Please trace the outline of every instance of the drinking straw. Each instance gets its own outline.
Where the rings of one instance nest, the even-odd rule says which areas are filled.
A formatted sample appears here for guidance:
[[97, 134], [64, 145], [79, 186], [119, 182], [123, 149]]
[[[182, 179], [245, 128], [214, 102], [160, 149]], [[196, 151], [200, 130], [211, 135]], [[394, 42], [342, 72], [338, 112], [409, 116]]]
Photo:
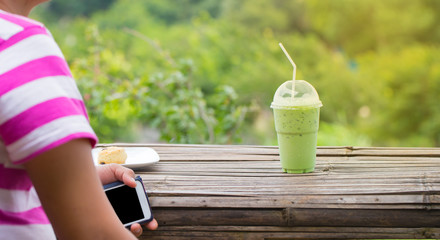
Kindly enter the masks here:
[[293, 70], [292, 87], [292, 99], [294, 98], [295, 88], [296, 71], [296, 64], [295, 64], [290, 56], [284, 47], [282, 43], [279, 43], [279, 45], [285, 54], [292, 65], [293, 66]]

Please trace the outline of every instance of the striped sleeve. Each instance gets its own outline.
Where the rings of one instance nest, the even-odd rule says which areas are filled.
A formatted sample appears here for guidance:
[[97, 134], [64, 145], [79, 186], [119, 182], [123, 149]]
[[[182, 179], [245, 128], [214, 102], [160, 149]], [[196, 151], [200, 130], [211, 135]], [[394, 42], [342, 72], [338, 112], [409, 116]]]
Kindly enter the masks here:
[[97, 138], [88, 121], [87, 114], [83, 101], [65, 60], [58, 46], [44, 26], [14, 19], [14, 21], [10, 21], [0, 18], [0, 26], [2, 34], [0, 34], [0, 135], [5, 145], [11, 161], [15, 164], [20, 164], [46, 151], [76, 138], [89, 138], [93, 147], [97, 142]]

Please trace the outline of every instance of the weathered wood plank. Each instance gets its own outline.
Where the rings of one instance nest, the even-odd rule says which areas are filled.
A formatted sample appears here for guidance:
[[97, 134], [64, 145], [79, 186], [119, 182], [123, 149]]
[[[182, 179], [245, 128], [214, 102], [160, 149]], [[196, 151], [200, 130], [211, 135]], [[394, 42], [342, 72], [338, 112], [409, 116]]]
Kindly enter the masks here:
[[318, 208], [308, 209], [286, 208], [288, 209], [265, 208], [255, 212], [255, 209], [245, 209], [237, 208], [233, 209], [199, 208], [155, 208], [154, 211], [157, 217], [159, 224], [173, 226], [234, 226], [292, 226], [335, 227], [440, 227], [440, 211], [424, 210], [404, 210], [394, 209], [386, 211], [369, 209], [322, 209]]
[[152, 206], [159, 207], [172, 207], [205, 208], [220, 208], [226, 205], [230, 208], [319, 208], [335, 208], [342, 209], [346, 208], [351, 209], [355, 208], [360, 209], [440, 209], [440, 200], [438, 195], [423, 196], [414, 194], [412, 195], [329, 195], [302, 195], [283, 197], [274, 196], [252, 197], [245, 197], [222, 196], [218, 197], [210, 196], [189, 196], [163, 195], [150, 197]]
[[[261, 155], [259, 154], [268, 155], [278, 155], [278, 146], [265, 146], [243, 145], [202, 145], [166, 144], [118, 143], [114, 143], [112, 144], [99, 144], [98, 147], [112, 146], [133, 147], [151, 147], [161, 154], [174, 154], [178, 155], [187, 153], [194, 154], [212, 154], [216, 152], [223, 153], [234, 153], [242, 155]], [[317, 155], [320, 156], [427, 156], [440, 157], [440, 148], [404, 148], [370, 147], [366, 148], [362, 147], [353, 147], [347, 146], [333, 147], [319, 146], [317, 149]]]
[[145, 232], [141, 239], [207, 239], [253, 239], [257, 240], [262, 239], [319, 239], [323, 238], [328, 239], [342, 239], [346, 238], [365, 239], [382, 239], [386, 238], [397, 239], [402, 239], [409, 238], [413, 239], [436, 238], [440, 238], [440, 229], [436, 228], [378, 228], [370, 227], [366, 228], [328, 227], [264, 227], [260, 226], [256, 227], [250, 226], [211, 226], [207, 227], [199, 226], [184, 227], [178, 226], [166, 226], [155, 232]]
[[150, 147], [156, 150], [161, 158], [160, 163], [135, 171], [142, 177], [152, 205], [154, 214], [160, 224], [160, 230], [155, 232], [145, 232], [143, 237], [150, 239], [287, 239], [302, 238], [427, 238], [440, 237], [440, 148], [370, 148], [345, 146], [339, 147], [318, 147], [315, 172], [306, 174], [285, 174], [280, 171], [278, 146], [226, 145], [131, 144], [115, 144], [126, 147]]

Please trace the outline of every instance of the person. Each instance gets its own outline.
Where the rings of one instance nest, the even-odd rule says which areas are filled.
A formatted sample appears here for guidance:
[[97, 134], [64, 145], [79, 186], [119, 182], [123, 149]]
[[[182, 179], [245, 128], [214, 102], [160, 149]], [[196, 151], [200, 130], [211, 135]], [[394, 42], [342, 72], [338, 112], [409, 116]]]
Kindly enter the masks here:
[[[129, 230], [124, 228], [106, 197], [102, 185], [118, 180], [132, 187], [135, 186], [133, 170], [114, 164], [95, 167], [91, 153], [98, 140], [89, 123], [84, 103], [60, 49], [44, 25], [27, 17], [33, 8], [46, 0], [0, 0], [0, 239], [134, 239], [142, 233], [142, 227], [138, 224], [133, 224]], [[146, 229], [155, 230], [158, 222], [154, 220], [146, 225]]]

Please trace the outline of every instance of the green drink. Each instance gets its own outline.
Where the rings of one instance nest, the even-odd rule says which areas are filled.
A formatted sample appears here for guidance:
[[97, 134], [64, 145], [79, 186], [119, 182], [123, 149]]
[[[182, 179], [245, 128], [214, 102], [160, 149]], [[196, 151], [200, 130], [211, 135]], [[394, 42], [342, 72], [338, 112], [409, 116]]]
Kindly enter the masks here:
[[292, 81], [287, 81], [280, 86], [275, 94], [271, 107], [274, 112], [275, 128], [277, 133], [281, 164], [283, 171], [289, 173], [304, 173], [314, 171], [316, 155], [317, 136], [319, 125], [319, 115], [322, 104], [316, 91], [310, 84], [302, 80], [295, 80], [295, 94], [292, 98]]

